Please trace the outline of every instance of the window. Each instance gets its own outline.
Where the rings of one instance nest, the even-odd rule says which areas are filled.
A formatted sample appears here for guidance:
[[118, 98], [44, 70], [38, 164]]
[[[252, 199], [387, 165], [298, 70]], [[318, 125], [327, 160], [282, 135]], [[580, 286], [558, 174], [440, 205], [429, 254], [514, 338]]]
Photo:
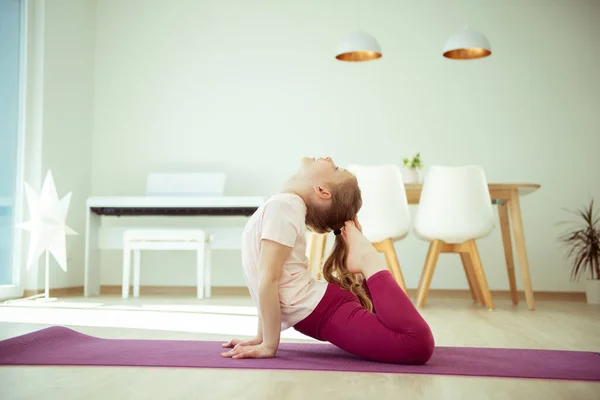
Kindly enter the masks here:
[[0, 5], [0, 298], [12, 297], [20, 294], [17, 283], [18, 275], [15, 263], [13, 259], [16, 248], [15, 243], [15, 211], [17, 187], [20, 158], [21, 126], [22, 82], [23, 23], [24, 1], [16, 0], [1, 0]]

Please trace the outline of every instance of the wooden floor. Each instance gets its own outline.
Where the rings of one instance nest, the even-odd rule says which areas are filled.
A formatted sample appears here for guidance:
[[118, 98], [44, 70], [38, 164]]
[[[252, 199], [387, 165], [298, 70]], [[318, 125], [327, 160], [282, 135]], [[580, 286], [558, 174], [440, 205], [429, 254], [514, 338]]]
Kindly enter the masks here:
[[[0, 367], [0, 399], [174, 399], [196, 398], [209, 399], [361, 399], [599, 399], [600, 383], [445, 376], [292, 371], [222, 370], [172, 368], [58, 367]], [[491, 312], [473, 305], [462, 299], [440, 299], [430, 298], [422, 313], [430, 323], [439, 346], [481, 346], [600, 351], [600, 308], [577, 301], [539, 301], [535, 312], [528, 311], [525, 303], [513, 308], [508, 300], [496, 302], [497, 309]], [[70, 326], [84, 333], [103, 337], [206, 340], [224, 340], [231, 336], [196, 332], [133, 329], [117, 327], [83, 326]], [[0, 340], [42, 328], [53, 323], [39, 324], [15, 322], [2, 316], [15, 315], [15, 306], [0, 306]], [[156, 297], [130, 301], [128, 305], [138, 305], [144, 302], [155, 304], [196, 304], [193, 300], [161, 299]], [[119, 305], [122, 301], [115, 297], [92, 299], [68, 299], [74, 303], [101, 302], [107, 307]], [[249, 299], [217, 299], [211, 299], [209, 304], [250, 305]], [[180, 313], [182, 318], [195, 318], [195, 312]], [[18, 315], [29, 315], [24, 307], [17, 310]]]

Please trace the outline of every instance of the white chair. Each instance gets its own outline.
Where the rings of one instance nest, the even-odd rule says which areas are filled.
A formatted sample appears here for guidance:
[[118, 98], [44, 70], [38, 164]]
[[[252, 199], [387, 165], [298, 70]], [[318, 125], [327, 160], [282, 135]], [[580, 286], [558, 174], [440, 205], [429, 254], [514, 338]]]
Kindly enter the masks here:
[[198, 229], [159, 229], [130, 229], [125, 231], [123, 238], [123, 268], [122, 297], [126, 300], [129, 296], [129, 279], [131, 272], [131, 255], [133, 251], [133, 297], [139, 297], [140, 291], [141, 250], [157, 251], [190, 250], [196, 252], [197, 298], [201, 299], [211, 297], [211, 245], [213, 237]]
[[420, 308], [424, 305], [440, 252], [460, 253], [467, 280], [473, 299], [487, 306], [491, 311], [494, 307], [475, 241], [488, 235], [494, 230], [494, 217], [489, 190], [484, 172], [479, 166], [451, 167], [431, 166], [426, 174], [414, 226], [415, 235], [431, 242], [419, 285], [417, 303]]
[[[134, 296], [139, 297], [140, 259], [140, 250], [193, 250], [197, 252], [197, 296], [200, 300], [205, 297], [210, 297], [210, 257], [213, 236], [200, 229], [181, 229], [169, 227], [153, 227], [149, 228], [139, 227], [126, 230], [123, 237], [124, 250], [123, 255], [123, 284], [122, 292], [123, 298], [127, 298], [129, 294], [129, 282], [131, 258], [131, 251], [134, 251]], [[148, 175], [146, 185], [146, 196], [209, 196], [218, 197], [223, 195], [226, 177], [225, 173], [153, 173]]]
[[384, 253], [388, 267], [401, 288], [406, 292], [406, 286], [394, 246], [394, 242], [405, 238], [410, 231], [411, 218], [402, 174], [399, 167], [395, 165], [375, 165], [369, 166], [352, 164], [347, 167], [356, 177], [362, 193], [363, 206], [357, 215], [363, 229], [363, 233], [368, 240], [372, 242], [377, 251]]

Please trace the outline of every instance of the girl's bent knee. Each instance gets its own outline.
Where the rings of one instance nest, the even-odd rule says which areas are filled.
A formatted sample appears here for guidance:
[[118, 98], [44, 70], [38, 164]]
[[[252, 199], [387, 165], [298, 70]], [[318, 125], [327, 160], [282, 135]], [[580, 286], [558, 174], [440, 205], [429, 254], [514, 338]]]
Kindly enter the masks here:
[[432, 356], [435, 348], [435, 341], [432, 333], [428, 325], [426, 328], [419, 332], [417, 334], [416, 346], [414, 363], [420, 365], [424, 364], [428, 362]]
[[400, 342], [403, 343], [396, 353], [396, 363], [416, 365], [422, 365], [427, 363], [432, 357], [435, 347], [435, 342], [431, 331], [428, 326], [427, 329], [418, 330], [409, 334], [410, 339], [407, 341], [406, 335]]
[[426, 364], [431, 358], [433, 354], [435, 347], [432, 341], [424, 341], [419, 344], [415, 350], [414, 356], [412, 362], [413, 364], [420, 365]]

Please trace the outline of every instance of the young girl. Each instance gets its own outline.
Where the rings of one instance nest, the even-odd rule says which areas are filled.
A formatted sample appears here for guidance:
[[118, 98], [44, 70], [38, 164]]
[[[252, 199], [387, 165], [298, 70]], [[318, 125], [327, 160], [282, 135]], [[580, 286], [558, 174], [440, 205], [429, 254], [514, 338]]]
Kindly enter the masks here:
[[[321, 341], [327, 341], [352, 354], [373, 361], [409, 364], [425, 364], [430, 358], [434, 348], [434, 339], [428, 325], [396, 282], [371, 244], [362, 234], [356, 215], [362, 206], [361, 193], [356, 179], [350, 172], [337, 167], [330, 158], [323, 159], [303, 158], [301, 168], [285, 185], [283, 192], [272, 197], [251, 217], [244, 231], [242, 242], [242, 259], [244, 275], [251, 295], [259, 310], [257, 337], [250, 340], [231, 340], [222, 346], [231, 349], [221, 355], [234, 358], [264, 358], [275, 357], [280, 341], [280, 332], [291, 327], [308, 336]], [[324, 265], [323, 272], [326, 282], [313, 280], [307, 268], [305, 232], [307, 228], [318, 233], [335, 232], [335, 245]]]

